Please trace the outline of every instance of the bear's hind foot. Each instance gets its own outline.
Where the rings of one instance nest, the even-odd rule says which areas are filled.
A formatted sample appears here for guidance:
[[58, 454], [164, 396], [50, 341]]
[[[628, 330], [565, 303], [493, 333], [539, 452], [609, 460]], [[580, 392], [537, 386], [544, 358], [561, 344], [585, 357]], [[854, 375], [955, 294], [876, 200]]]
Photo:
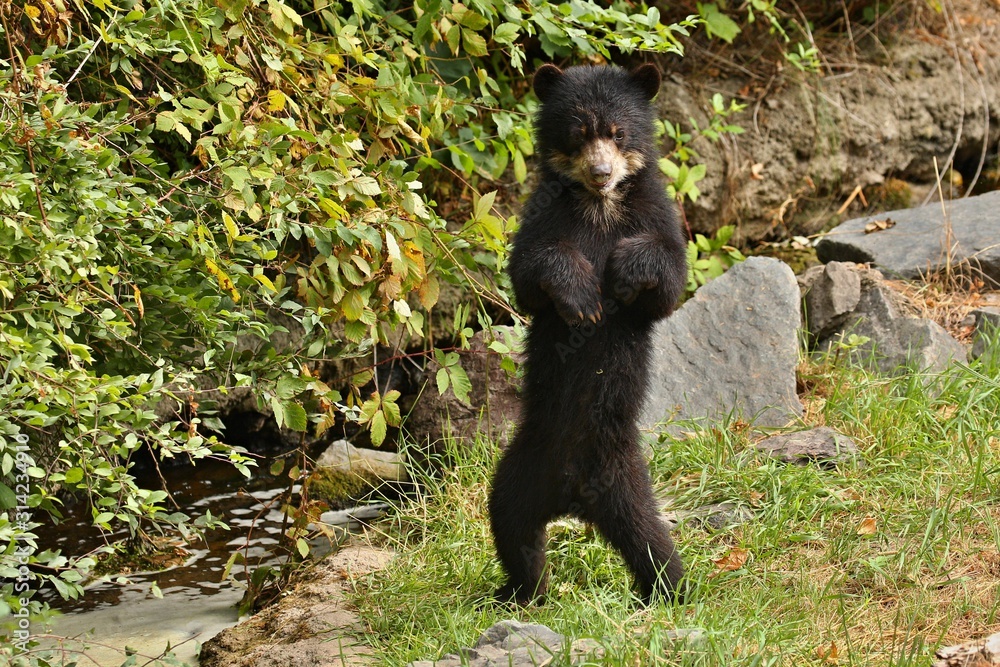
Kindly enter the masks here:
[[517, 586], [509, 582], [495, 590], [494, 596], [497, 602], [502, 605], [508, 605], [520, 607], [545, 604], [545, 585], [539, 586], [534, 592], [527, 592], [527, 587]]

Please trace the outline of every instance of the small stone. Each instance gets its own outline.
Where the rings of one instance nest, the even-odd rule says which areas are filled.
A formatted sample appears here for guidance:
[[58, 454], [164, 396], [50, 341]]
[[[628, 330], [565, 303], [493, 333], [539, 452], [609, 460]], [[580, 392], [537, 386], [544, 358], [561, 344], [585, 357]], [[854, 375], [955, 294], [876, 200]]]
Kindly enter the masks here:
[[707, 634], [705, 630], [701, 628], [678, 628], [667, 631], [666, 636], [668, 640], [674, 643], [678, 643], [682, 642], [690, 645], [699, 644], [705, 641]]
[[717, 531], [733, 526], [744, 524], [753, 518], [753, 512], [747, 507], [728, 502], [707, 505], [691, 510], [670, 510], [661, 512], [660, 519], [666, 523], [669, 530], [674, 530], [677, 526], [690, 520], [698, 520], [712, 530]]
[[461, 665], [471, 667], [493, 667], [501, 665], [508, 667], [533, 667], [537, 665], [549, 664], [553, 656], [568, 657], [571, 665], [579, 661], [590, 662], [589, 658], [601, 658], [604, 649], [593, 639], [582, 639], [571, 642], [569, 655], [565, 656], [566, 638], [543, 625], [522, 623], [516, 620], [504, 620], [484, 631], [474, 647], [460, 649], [459, 655], [449, 654], [436, 661], [421, 661], [409, 663], [407, 667], [457, 667]]
[[563, 636], [540, 624], [528, 624], [515, 620], [505, 620], [494, 625], [483, 632], [476, 644], [476, 648], [492, 645], [507, 650], [512, 650], [526, 646], [535, 645], [543, 645], [551, 647], [561, 647], [564, 640]]
[[850, 462], [861, 462], [857, 445], [852, 439], [828, 427], [819, 427], [813, 429], [771, 436], [755, 444], [756, 449], [770, 456], [789, 463], [805, 464], [811, 461], [830, 466]]
[[906, 368], [914, 368], [921, 371], [940, 372], [953, 362], [966, 360], [966, 349], [938, 324], [930, 320], [905, 316], [901, 309], [902, 298], [881, 281], [876, 271], [861, 275], [861, 297], [856, 306], [836, 332], [819, 341], [817, 348], [827, 352], [852, 334], [866, 340], [852, 349], [851, 354], [862, 363], [874, 355], [879, 372], [892, 375]]
[[996, 633], [983, 640], [973, 641], [963, 644], [941, 648], [935, 654], [937, 660], [933, 663], [933, 667], [1000, 667], [1000, 633]]

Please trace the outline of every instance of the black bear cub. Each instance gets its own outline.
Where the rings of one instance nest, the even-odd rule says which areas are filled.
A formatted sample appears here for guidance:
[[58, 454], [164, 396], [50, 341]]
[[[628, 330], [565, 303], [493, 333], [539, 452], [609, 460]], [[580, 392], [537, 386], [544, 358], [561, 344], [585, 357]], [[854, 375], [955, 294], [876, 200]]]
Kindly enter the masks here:
[[623, 556], [645, 601], [657, 591], [669, 597], [677, 593], [683, 570], [678, 553], [658, 513], [636, 423], [647, 389], [653, 323], [671, 313], [686, 281], [686, 243], [659, 172], [653, 136], [652, 100], [660, 86], [658, 68], [646, 64], [631, 72], [611, 66], [559, 68], [546, 64], [536, 72], [533, 86], [542, 104], [535, 125], [542, 166], [539, 182], [525, 206], [508, 265], [517, 305], [532, 318], [528, 334], [522, 417], [518, 431], [495, 471], [489, 507], [495, 546], [509, 581], [496, 592], [499, 599], [523, 604], [542, 598], [546, 589], [545, 556], [547, 522], [568, 514], [592, 523]]

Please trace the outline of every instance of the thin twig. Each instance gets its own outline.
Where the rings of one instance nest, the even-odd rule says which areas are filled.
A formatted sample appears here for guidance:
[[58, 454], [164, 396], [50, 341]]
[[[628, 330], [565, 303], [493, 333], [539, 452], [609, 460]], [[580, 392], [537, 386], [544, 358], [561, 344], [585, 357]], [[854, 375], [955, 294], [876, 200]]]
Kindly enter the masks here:
[[97, 39], [80, 64], [66, 82], [64, 86], [69, 86], [75, 79], [83, 67], [96, 50], [103, 40], [103, 33]]

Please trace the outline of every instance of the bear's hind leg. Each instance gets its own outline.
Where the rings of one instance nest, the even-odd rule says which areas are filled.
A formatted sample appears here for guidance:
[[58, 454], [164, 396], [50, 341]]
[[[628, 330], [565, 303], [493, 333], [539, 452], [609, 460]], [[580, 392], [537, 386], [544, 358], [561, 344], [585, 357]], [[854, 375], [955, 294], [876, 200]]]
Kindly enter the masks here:
[[648, 604], [656, 591], [669, 598], [682, 598], [681, 584], [683, 569], [679, 555], [664, 523], [660, 518], [645, 461], [636, 450], [612, 477], [616, 483], [602, 493], [596, 503], [589, 504], [585, 518], [594, 523], [603, 536], [620, 552], [635, 578], [641, 596]]
[[489, 502], [491, 525], [498, 557], [508, 577], [507, 583], [495, 592], [497, 599], [504, 602], [513, 600], [520, 605], [542, 600], [546, 591], [545, 552], [547, 538], [546, 525], [553, 515], [549, 496], [551, 485], [536, 478], [538, 470], [527, 457], [519, 457], [515, 451], [509, 451], [498, 465]]

